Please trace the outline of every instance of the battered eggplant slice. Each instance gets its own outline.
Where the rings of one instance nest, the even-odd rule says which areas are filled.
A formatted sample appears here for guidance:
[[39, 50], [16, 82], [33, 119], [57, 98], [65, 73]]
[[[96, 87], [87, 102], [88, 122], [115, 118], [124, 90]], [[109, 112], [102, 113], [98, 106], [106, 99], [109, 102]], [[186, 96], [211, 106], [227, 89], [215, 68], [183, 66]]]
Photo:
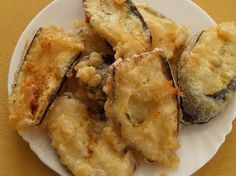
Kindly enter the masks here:
[[123, 60], [117, 60], [113, 65], [113, 69], [104, 91], [108, 94], [108, 99], [105, 105], [106, 116], [116, 124], [120, 131], [122, 137], [127, 144], [141, 152], [147, 160], [152, 161], [164, 167], [173, 167], [177, 165], [179, 160], [175, 152], [179, 147], [177, 136], [178, 126], [178, 109], [176, 97], [178, 90], [174, 88], [171, 81], [162, 58], [157, 50], [150, 53], [146, 53]]
[[147, 5], [142, 3], [137, 3], [136, 5], [139, 11], [142, 15], [148, 26], [151, 32], [153, 41], [152, 40], [152, 45], [151, 49], [159, 48], [164, 50], [166, 59], [170, 59], [173, 58], [176, 52], [186, 46], [186, 45], [189, 35], [186, 27], [177, 25], [175, 22], [167, 18], [163, 15], [161, 13], [157, 12], [153, 9]]
[[150, 31], [147, 25], [142, 16], [137, 9], [131, 0], [83, 0], [84, 7], [85, 11], [85, 15], [87, 20], [92, 26], [97, 33], [103, 38], [107, 40], [113, 47], [116, 52], [115, 58], [126, 58], [135, 54], [139, 54], [147, 50], [151, 45], [152, 39]]
[[29, 127], [36, 125], [39, 125], [45, 116], [51, 104], [59, 91], [68, 71], [72, 69], [72, 67], [77, 60], [84, 47], [83, 42], [75, 35], [71, 34], [67, 34], [60, 28], [51, 26], [46, 28], [40, 28], [36, 34], [23, 60], [15, 79], [12, 92], [8, 100], [8, 105], [10, 113], [9, 119], [14, 128], [18, 130], [25, 130]]
[[45, 125], [47, 129], [53, 145], [58, 153], [63, 164], [76, 176], [131, 176], [135, 168], [135, 161], [130, 151], [123, 150], [119, 151], [115, 150], [105, 136], [107, 129], [106, 122], [101, 120], [88, 110], [86, 105], [81, 102], [80, 100], [76, 99], [69, 95], [64, 95], [56, 100], [52, 108], [49, 112], [45, 121]]
[[184, 115], [183, 121], [186, 123], [205, 123], [216, 116], [224, 110], [232, 97], [233, 97], [236, 87], [236, 27], [234, 23], [226, 22], [214, 28], [212, 27], [205, 30], [199, 35], [193, 39], [189, 44], [189, 46], [183, 54], [179, 64], [178, 71], [179, 86], [184, 95], [182, 99]]

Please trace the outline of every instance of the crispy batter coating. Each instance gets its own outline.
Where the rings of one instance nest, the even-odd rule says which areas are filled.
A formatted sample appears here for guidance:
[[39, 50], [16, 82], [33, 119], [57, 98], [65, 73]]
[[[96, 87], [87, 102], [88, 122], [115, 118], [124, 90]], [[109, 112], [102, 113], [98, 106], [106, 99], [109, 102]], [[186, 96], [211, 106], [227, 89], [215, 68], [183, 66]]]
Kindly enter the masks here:
[[131, 176], [135, 167], [135, 163], [131, 152], [122, 150], [120, 151], [113, 149], [112, 145], [107, 141], [107, 137], [104, 137], [104, 129], [108, 128], [105, 121], [103, 121], [87, 110], [87, 106], [80, 101], [68, 95], [66, 95], [57, 99], [53, 107], [48, 114], [45, 124], [52, 142], [52, 144], [58, 153], [63, 164], [68, 167], [75, 176]]
[[174, 167], [178, 162], [178, 158], [174, 152], [180, 147], [177, 138], [177, 133], [178, 121], [177, 117], [178, 111], [176, 99], [177, 90], [172, 87], [172, 83], [165, 73], [165, 67], [158, 51], [154, 51], [150, 53], [146, 53], [124, 60], [125, 61], [119, 60], [113, 65], [113, 69], [106, 86], [105, 90], [108, 96], [108, 99], [105, 105], [105, 111], [108, 118], [113, 121], [120, 129], [121, 136], [128, 145], [135, 148], [143, 154], [145, 158], [158, 164], [165, 167]]

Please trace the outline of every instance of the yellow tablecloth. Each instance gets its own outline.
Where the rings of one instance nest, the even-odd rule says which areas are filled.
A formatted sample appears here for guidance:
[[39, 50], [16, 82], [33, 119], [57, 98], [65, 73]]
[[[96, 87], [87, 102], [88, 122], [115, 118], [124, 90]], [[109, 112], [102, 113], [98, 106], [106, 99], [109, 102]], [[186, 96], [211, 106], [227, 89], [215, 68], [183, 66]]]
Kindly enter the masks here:
[[[14, 130], [12, 130], [8, 124], [6, 103], [7, 95], [7, 74], [11, 56], [17, 41], [20, 35], [26, 26], [35, 15], [46, 5], [52, 1], [50, 0], [0, 0], [0, 176], [55, 176], [57, 175], [41, 162], [30, 149], [27, 143], [24, 142], [17, 134]], [[225, 142], [212, 160], [197, 172], [193, 176], [236, 176], [236, 122], [235, 120], [233, 130], [227, 137]], [[236, 0], [193, 0], [205, 10], [218, 22], [236, 20]], [[193, 156], [194, 158], [194, 151]]]

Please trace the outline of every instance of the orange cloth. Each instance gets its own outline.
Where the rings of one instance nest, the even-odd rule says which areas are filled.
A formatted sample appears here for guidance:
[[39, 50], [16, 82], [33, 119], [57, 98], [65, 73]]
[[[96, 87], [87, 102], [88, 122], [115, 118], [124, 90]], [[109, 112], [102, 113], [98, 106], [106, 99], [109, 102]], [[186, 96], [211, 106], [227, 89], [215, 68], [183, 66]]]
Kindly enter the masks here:
[[[8, 69], [13, 50], [19, 37], [26, 26], [37, 13], [46, 5], [52, 1], [50, 0], [42, 0], [38, 1], [34, 0], [0, 0], [0, 18], [1, 16], [0, 25], [0, 176], [55, 176], [57, 175], [41, 162], [30, 149], [27, 143], [24, 142], [13, 129], [11, 129], [8, 123], [7, 115], [8, 115], [6, 106], [7, 92], [7, 79]], [[236, 122], [235, 120], [233, 131], [227, 136], [226, 141], [212, 160], [197, 172], [193, 176], [236, 176]], [[219, 23], [219, 22], [236, 20], [236, 0], [193, 0], [205, 10]]]

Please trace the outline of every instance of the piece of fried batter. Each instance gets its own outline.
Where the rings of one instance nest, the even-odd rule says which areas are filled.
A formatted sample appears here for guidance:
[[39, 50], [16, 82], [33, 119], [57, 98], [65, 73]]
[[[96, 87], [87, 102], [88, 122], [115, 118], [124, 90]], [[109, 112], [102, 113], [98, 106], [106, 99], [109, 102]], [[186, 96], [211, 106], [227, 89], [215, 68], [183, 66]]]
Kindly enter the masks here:
[[114, 149], [111, 144], [107, 140], [109, 137], [109, 127], [106, 127], [106, 122], [101, 120], [92, 113], [88, 111], [87, 106], [68, 94], [58, 98], [49, 112], [44, 125], [47, 129], [53, 145], [58, 153], [63, 164], [68, 167], [71, 172], [76, 176], [131, 176], [135, 168], [135, 163], [131, 152], [122, 150], [118, 151]]
[[173, 86], [168, 75], [167, 76], [165, 66], [159, 52], [155, 50], [150, 53], [146, 53], [124, 60], [118, 60], [113, 64], [113, 68], [110, 76], [104, 89], [108, 96], [108, 99], [105, 105], [106, 116], [116, 124], [120, 131], [122, 137], [127, 144], [141, 152], [147, 160], [152, 161], [164, 167], [174, 167], [178, 162], [178, 158], [175, 152], [179, 147], [177, 136], [178, 122], [178, 110], [176, 97], [177, 91]]
[[106, 81], [107, 77], [107, 73], [109, 68], [111, 64], [110, 61], [114, 61], [114, 57], [113, 59], [105, 57], [98, 53], [94, 52], [92, 52], [89, 56], [82, 59], [75, 67], [76, 75], [77, 80], [78, 78], [79, 87], [85, 89], [87, 93], [86, 94], [88, 98], [94, 101], [97, 101], [98, 105], [100, 103], [103, 107], [105, 100], [106, 102], [106, 96], [104, 92], [103, 91], [103, 87]]

